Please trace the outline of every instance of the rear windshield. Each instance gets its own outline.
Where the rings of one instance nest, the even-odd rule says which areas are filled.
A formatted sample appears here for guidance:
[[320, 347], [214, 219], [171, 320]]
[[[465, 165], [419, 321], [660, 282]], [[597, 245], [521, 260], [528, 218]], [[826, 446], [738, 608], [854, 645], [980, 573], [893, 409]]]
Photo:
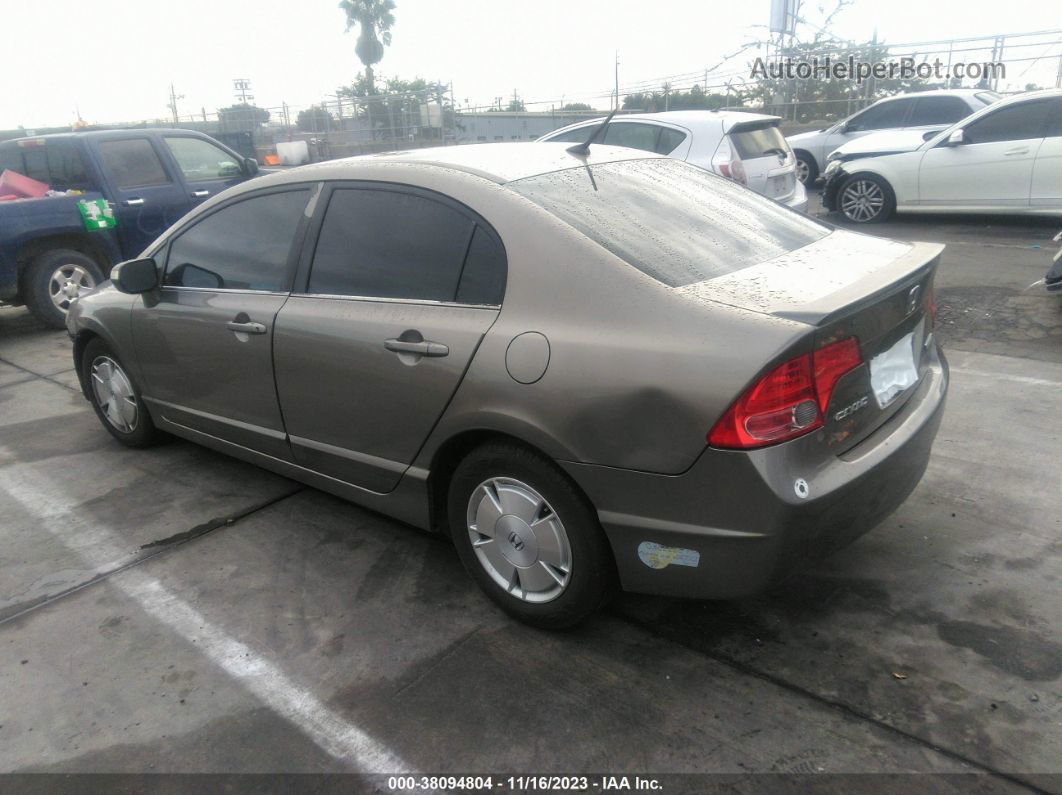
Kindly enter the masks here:
[[96, 189], [87, 173], [79, 151], [73, 142], [35, 139], [21, 139], [0, 144], [0, 171], [9, 169], [49, 185], [52, 189], [59, 190], [77, 189], [90, 190]]
[[728, 137], [737, 151], [738, 156], [743, 160], [747, 160], [776, 155], [789, 152], [789, 147], [778, 126], [772, 124], [754, 129], [748, 129], [737, 132], [731, 132]]
[[530, 199], [628, 263], [668, 286], [677, 287], [721, 276], [798, 249], [826, 236], [830, 228], [712, 173], [675, 160], [662, 158], [617, 162], [553, 172], [508, 183], [508, 187]]

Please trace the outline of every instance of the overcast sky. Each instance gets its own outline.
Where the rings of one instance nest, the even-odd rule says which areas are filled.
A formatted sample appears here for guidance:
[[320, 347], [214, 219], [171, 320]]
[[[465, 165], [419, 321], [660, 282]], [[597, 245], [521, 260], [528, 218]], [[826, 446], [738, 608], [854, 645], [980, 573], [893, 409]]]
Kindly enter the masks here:
[[[176, 85], [181, 115], [232, 104], [232, 78], [249, 78], [259, 106], [307, 106], [348, 81], [362, 68], [354, 53], [355, 34], [344, 32], [344, 17], [335, 0], [256, 0], [36, 0], [3, 3], [4, 63], [0, 78], [0, 129], [70, 124], [78, 107], [85, 121], [101, 123], [168, 116], [169, 83]], [[606, 108], [613, 81], [613, 52], [619, 50], [621, 86], [658, 85], [667, 76], [699, 73], [751, 39], [763, 37], [770, 0], [746, 2], [583, 0], [398, 0], [393, 43], [378, 68], [378, 74], [452, 82], [457, 103], [489, 104], [497, 95], [510, 99], [515, 88], [527, 102], [587, 101]], [[885, 41], [902, 42], [1049, 29], [1062, 26], [1057, 3], [1044, 0], [934, 0], [859, 0], [834, 26], [838, 36], [863, 40], [875, 30]], [[1062, 38], [1055, 37], [1042, 46], [1021, 51], [1025, 56], [1050, 56], [1036, 64], [1021, 63], [1008, 74], [1012, 83], [1054, 84]], [[719, 72], [746, 71], [746, 55]], [[807, 13], [809, 20], [822, 20], [811, 0]], [[691, 77], [672, 80], [677, 87]]]

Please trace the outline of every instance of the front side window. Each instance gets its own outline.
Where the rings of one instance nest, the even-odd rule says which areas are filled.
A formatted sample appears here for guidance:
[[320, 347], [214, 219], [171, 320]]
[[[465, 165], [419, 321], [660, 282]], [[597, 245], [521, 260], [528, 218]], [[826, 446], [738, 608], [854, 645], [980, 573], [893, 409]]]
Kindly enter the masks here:
[[452, 302], [456, 299], [462, 268], [473, 232], [474, 222], [455, 208], [425, 196], [400, 191], [356, 188], [342, 188], [334, 191], [328, 205], [315, 251], [307, 291], [314, 294], [443, 301]]
[[164, 139], [187, 181], [202, 181], [234, 178], [242, 175], [242, 167], [231, 155], [215, 145], [197, 138], [168, 136]]
[[977, 144], [1043, 138], [1049, 103], [1045, 101], [1016, 104], [1004, 107], [978, 119], [964, 128], [964, 142], [968, 144]]
[[236, 202], [213, 213], [178, 235], [170, 246], [164, 279], [165, 286], [217, 289], [246, 289], [268, 291], [286, 291], [290, 286], [289, 257], [296, 231], [309, 197], [309, 190], [303, 189], [256, 196]]
[[971, 114], [968, 104], [960, 98], [951, 96], [917, 97], [910, 119], [906, 122], [908, 126], [950, 125]]
[[118, 139], [99, 143], [99, 149], [104, 170], [120, 189], [162, 185], [170, 183], [161, 161], [148, 139], [144, 138]]
[[728, 180], [674, 159], [655, 158], [568, 169], [509, 182], [506, 186], [539, 205], [631, 265], [668, 286], [677, 287], [721, 276], [805, 246], [829, 234], [829, 227], [771, 201]]
[[852, 119], [847, 126], [850, 131], [863, 131], [903, 127], [908, 110], [911, 105], [911, 100], [907, 99], [891, 100], [872, 106]]

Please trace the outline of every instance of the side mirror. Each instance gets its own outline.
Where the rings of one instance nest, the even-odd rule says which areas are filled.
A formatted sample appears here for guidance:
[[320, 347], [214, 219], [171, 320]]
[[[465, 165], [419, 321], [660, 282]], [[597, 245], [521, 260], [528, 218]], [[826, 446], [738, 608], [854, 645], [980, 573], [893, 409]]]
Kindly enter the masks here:
[[144, 258], [121, 262], [113, 268], [110, 275], [113, 284], [121, 292], [129, 294], [140, 294], [151, 291], [158, 286], [158, 274], [156, 262], [151, 258]]
[[962, 129], [958, 129], [950, 133], [947, 139], [947, 146], [957, 146], [962, 144], [965, 142], [964, 137], [964, 133]]
[[247, 157], [243, 161], [246, 174], [250, 177], [256, 176], [259, 172], [259, 166], [257, 161], [255, 158]]

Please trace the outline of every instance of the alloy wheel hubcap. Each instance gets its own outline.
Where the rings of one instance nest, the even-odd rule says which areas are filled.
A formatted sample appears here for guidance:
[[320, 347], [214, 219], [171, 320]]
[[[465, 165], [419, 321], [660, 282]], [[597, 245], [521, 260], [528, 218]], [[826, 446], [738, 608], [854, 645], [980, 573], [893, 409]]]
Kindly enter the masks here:
[[82, 290], [93, 289], [96, 285], [95, 280], [90, 272], [83, 266], [74, 264], [66, 264], [58, 267], [51, 276], [49, 283], [49, 292], [52, 303], [62, 312], [66, 312], [69, 308], [71, 301], [79, 296]]
[[797, 179], [802, 183], [806, 184], [808, 179], [810, 170], [808, 165], [803, 159], [797, 159], [795, 166]]
[[570, 543], [561, 519], [545, 499], [533, 487], [512, 478], [497, 477], [483, 482], [472, 493], [467, 510], [467, 527], [472, 547], [480, 564], [496, 583], [514, 597], [530, 603], [543, 603], [558, 598], [569, 584], [572, 570]]
[[884, 192], [878, 184], [869, 180], [857, 180], [844, 188], [841, 198], [841, 207], [845, 216], [851, 220], [861, 222], [871, 220], [881, 213], [885, 202]]
[[130, 381], [119, 365], [108, 356], [99, 356], [91, 364], [91, 375], [93, 392], [98, 405], [110, 424], [122, 433], [130, 433], [136, 429], [138, 414], [136, 398]]

